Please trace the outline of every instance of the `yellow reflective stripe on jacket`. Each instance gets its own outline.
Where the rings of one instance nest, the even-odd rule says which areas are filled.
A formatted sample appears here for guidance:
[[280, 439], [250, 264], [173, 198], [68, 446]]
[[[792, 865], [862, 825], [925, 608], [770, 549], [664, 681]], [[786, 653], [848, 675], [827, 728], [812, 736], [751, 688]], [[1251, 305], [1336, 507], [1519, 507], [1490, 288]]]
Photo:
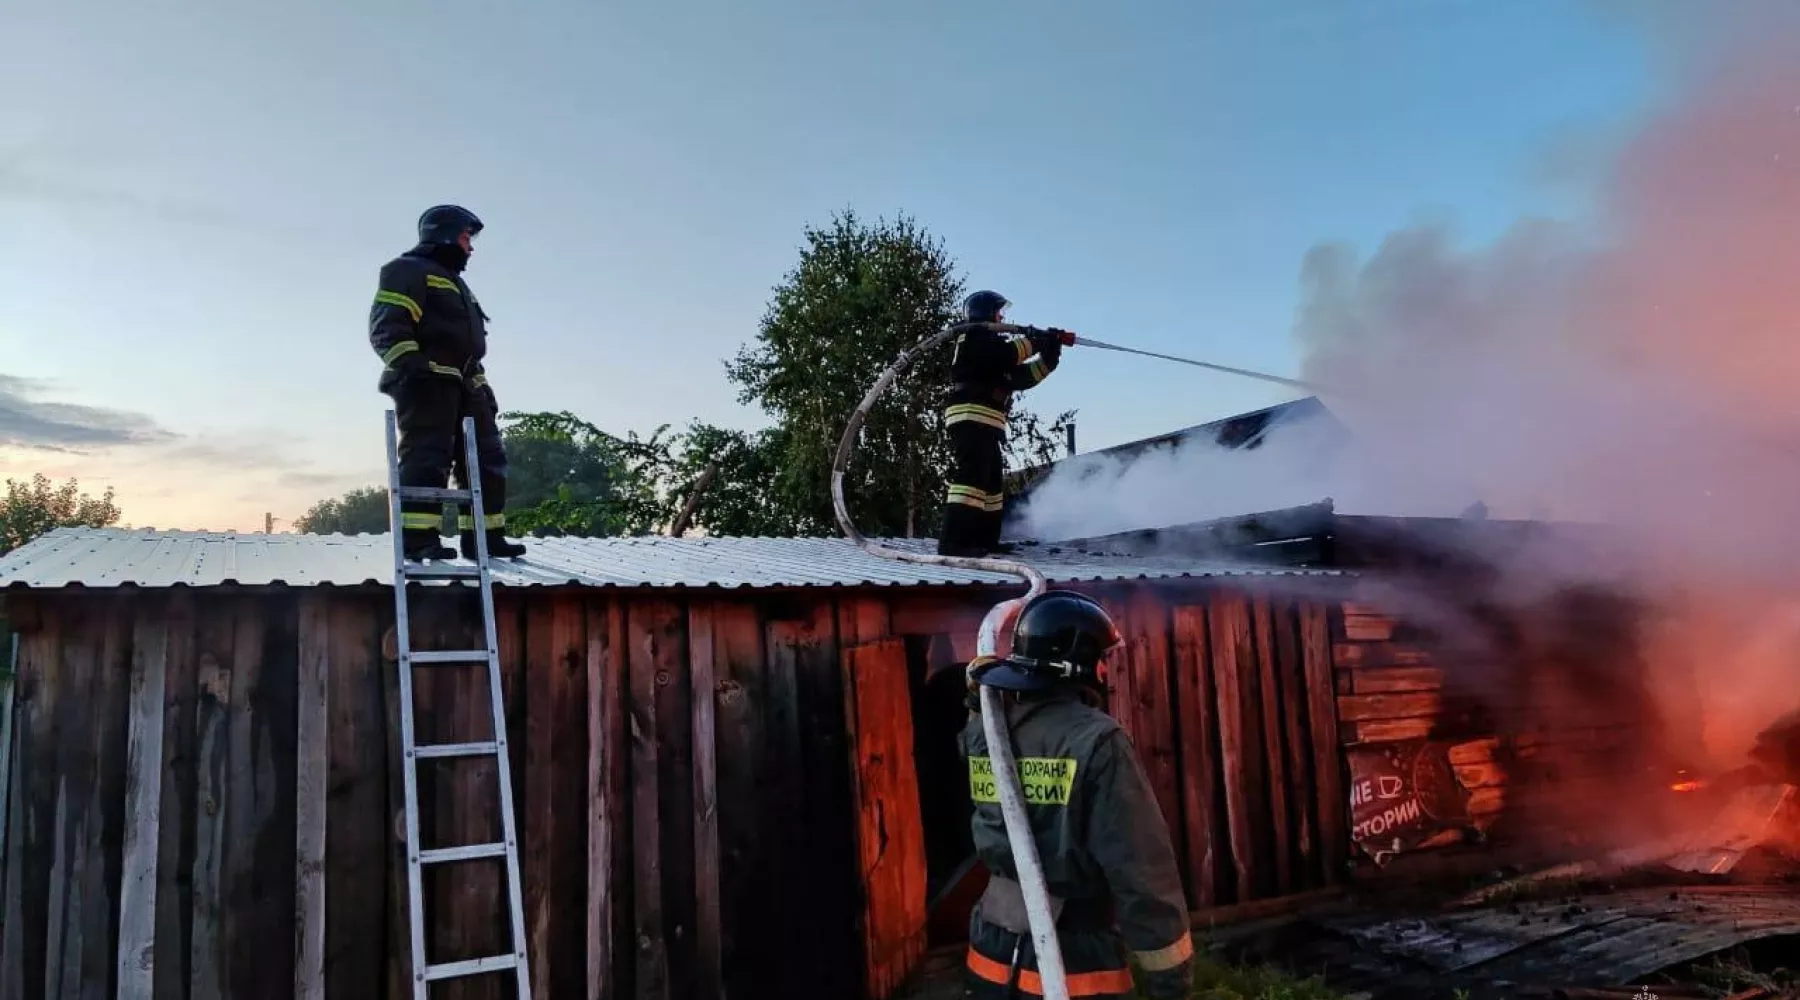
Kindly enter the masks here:
[[479, 373], [469, 378], [469, 385], [474, 388], [480, 388], [487, 385], [488, 381], [485, 375]]
[[406, 354], [420, 350], [420, 346], [416, 340], [402, 340], [393, 345], [380, 357], [384, 365], [392, 364], [396, 359]]
[[[1048, 758], [1024, 757], [1017, 760], [1022, 793], [1027, 805], [1066, 806], [1073, 791], [1078, 764], [1074, 758]], [[999, 801], [997, 787], [990, 758], [986, 756], [969, 756], [970, 791], [973, 801], [980, 803], [995, 803]]]
[[434, 373], [452, 376], [458, 378], [462, 378], [462, 372], [458, 369], [454, 367], [440, 364], [435, 362], [428, 362], [429, 367]]
[[425, 279], [428, 286], [448, 290], [455, 291], [460, 294], [461, 290], [455, 281], [433, 274], [427, 274]]
[[1134, 951], [1133, 956], [1141, 968], [1152, 973], [1165, 971], [1176, 968], [1191, 958], [1193, 953], [1192, 938], [1185, 933], [1167, 947], [1149, 951]]
[[1031, 383], [1035, 385], [1042, 382], [1049, 375], [1049, 369], [1041, 359], [1034, 359], [1027, 366]]
[[401, 525], [403, 530], [428, 529], [436, 530], [442, 528], [442, 514], [427, 512], [403, 512], [401, 516]]
[[415, 323], [422, 319], [422, 309], [416, 301], [404, 294], [383, 289], [378, 291], [375, 296], [375, 302], [401, 307], [409, 313]]
[[[486, 530], [502, 529], [505, 525], [505, 516], [504, 512], [485, 514], [483, 521]], [[474, 517], [469, 514], [460, 514], [458, 520], [459, 531], [474, 531]]]
[[993, 408], [972, 403], [951, 405], [944, 411], [945, 423], [949, 425], [965, 422], [974, 422], [1002, 429], [1006, 428], [1007, 420], [1005, 412]]
[[950, 484], [946, 491], [946, 502], [960, 504], [988, 512], [1003, 511], [1005, 501], [1004, 494], [986, 492], [973, 487], [955, 484]]
[[1033, 346], [1028, 338], [1021, 337], [1013, 340], [1013, 345], [1017, 353], [1017, 362], [1022, 363], [1032, 356], [1034, 352]]

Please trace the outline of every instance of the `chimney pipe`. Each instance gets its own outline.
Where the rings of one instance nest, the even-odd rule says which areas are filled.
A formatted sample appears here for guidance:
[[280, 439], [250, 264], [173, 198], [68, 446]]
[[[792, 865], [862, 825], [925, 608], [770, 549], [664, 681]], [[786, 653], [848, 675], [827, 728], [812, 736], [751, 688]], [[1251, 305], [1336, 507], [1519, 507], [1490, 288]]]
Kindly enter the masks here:
[[1066, 446], [1068, 455], [1073, 456], [1076, 452], [1076, 424], [1072, 421], [1065, 426]]

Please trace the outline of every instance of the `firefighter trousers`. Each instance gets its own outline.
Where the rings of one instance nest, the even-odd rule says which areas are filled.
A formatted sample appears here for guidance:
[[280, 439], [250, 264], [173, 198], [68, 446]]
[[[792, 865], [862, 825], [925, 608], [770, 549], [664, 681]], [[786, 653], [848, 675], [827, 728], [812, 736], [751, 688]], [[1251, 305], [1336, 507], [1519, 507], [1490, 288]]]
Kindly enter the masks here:
[[947, 555], [969, 555], [990, 552], [998, 545], [1004, 516], [1004, 430], [975, 421], [966, 420], [949, 424], [948, 433], [952, 455], [952, 465], [947, 487], [938, 552]]
[[[413, 376], [386, 389], [394, 401], [399, 434], [398, 449], [400, 485], [445, 488], [453, 471], [460, 489], [472, 488], [466, 467], [462, 422], [464, 416], [473, 416], [486, 522], [484, 526], [492, 537], [503, 531], [505, 520], [507, 461], [496, 416], [486, 393], [468, 387], [462, 379], [435, 373]], [[428, 501], [405, 501], [402, 505], [403, 544], [407, 551], [440, 544], [442, 506]], [[460, 505], [460, 529], [469, 533], [475, 527], [469, 505]]]
[[[1043, 994], [1033, 943], [1028, 933], [1016, 933], [986, 922], [977, 911], [971, 918], [971, 940], [963, 971], [964, 997], [970, 1000], [1023, 1000]], [[1134, 994], [1134, 985], [1119, 937], [1113, 932], [1096, 929], [1083, 931], [1059, 927], [1058, 935], [1064, 961], [1069, 996], [1086, 1000], [1125, 1000]], [[1014, 968], [1015, 948], [1018, 956], [1016, 972]]]

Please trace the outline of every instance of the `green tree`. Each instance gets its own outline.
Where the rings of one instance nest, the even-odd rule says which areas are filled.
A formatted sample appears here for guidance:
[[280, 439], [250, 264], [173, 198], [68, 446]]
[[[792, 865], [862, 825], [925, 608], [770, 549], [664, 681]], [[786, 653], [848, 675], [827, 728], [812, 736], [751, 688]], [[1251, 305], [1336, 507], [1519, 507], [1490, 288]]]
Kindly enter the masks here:
[[[740, 401], [758, 404], [776, 420], [770, 507], [785, 535], [837, 534], [830, 496], [830, 470], [838, 440], [861, 397], [898, 354], [953, 322], [964, 286], [941, 243], [908, 217], [866, 223], [847, 210], [833, 216], [828, 226], [806, 228], [799, 263], [774, 290], [756, 340], [727, 363], [727, 376], [740, 388]], [[936, 532], [950, 455], [942, 422], [950, 351], [946, 348], [921, 358], [895, 381], [867, 417], [844, 488], [853, 518], [866, 534], [915, 537]], [[1054, 448], [1033, 417], [1016, 405], [1012, 434], [1015, 455]]]
[[37, 473], [29, 482], [7, 479], [5, 500], [0, 502], [0, 553], [8, 552], [58, 527], [106, 527], [117, 523], [122, 513], [115, 503], [113, 489], [109, 486], [99, 499], [82, 493], [74, 477], [57, 487], [47, 476]]
[[707, 469], [713, 469], [713, 477], [700, 497], [691, 524], [711, 535], [748, 536], [774, 536], [787, 534], [792, 519], [773, 487], [785, 449], [784, 433], [778, 428], [749, 432], [695, 422], [673, 442], [671, 466], [666, 479], [668, 502], [677, 510], [691, 497]]
[[612, 436], [567, 411], [556, 413], [504, 413], [503, 433], [508, 459], [507, 525], [514, 534], [597, 536], [644, 535], [667, 525], [672, 512], [661, 488], [670, 468], [669, 444], [662, 439], [663, 427], [644, 440], [633, 433], [624, 438]]
[[389, 498], [387, 488], [379, 486], [368, 486], [350, 490], [339, 498], [320, 500], [294, 521], [294, 528], [301, 533], [324, 534], [378, 534], [388, 532], [390, 525]]

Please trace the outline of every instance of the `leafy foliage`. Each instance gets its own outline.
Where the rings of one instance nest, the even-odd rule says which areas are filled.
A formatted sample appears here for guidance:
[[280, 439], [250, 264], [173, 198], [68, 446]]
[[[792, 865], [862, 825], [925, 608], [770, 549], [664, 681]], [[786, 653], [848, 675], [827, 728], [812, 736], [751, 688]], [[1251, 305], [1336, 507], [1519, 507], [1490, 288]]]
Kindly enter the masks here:
[[670, 467], [669, 449], [661, 427], [645, 441], [634, 433], [618, 439], [567, 411], [557, 413], [505, 413], [503, 432], [509, 465], [507, 511], [509, 531], [519, 534], [595, 536], [646, 535], [667, 525], [672, 513], [660, 486]]
[[[953, 322], [964, 286], [941, 243], [908, 217], [866, 223], [848, 211], [833, 216], [828, 226], [806, 228], [799, 263], [775, 289], [755, 342], [726, 364], [729, 378], [740, 387], [740, 401], [756, 403], [776, 419], [779, 436], [768, 441], [774, 470], [768, 507], [790, 535], [836, 534], [830, 494], [830, 469], [843, 429], [867, 390], [900, 353]], [[868, 534], [914, 537], [936, 531], [950, 456], [941, 416], [948, 390], [948, 350], [922, 357], [900, 374], [869, 413], [844, 483], [852, 516]], [[1009, 450], [1014, 458], [1055, 455], [1056, 441], [1030, 412], [1015, 404]], [[1066, 413], [1053, 424], [1052, 433], [1074, 416]]]
[[675, 440], [668, 489], [670, 504], [678, 509], [693, 493], [707, 467], [714, 467], [714, 476], [699, 500], [692, 526], [712, 535], [749, 536], [776, 536], [788, 534], [793, 517], [781, 504], [781, 497], [771, 487], [779, 475], [779, 463], [785, 450], [784, 432], [776, 428], [752, 433], [696, 422]]
[[350, 490], [341, 497], [319, 501], [294, 521], [295, 530], [302, 533], [323, 534], [379, 534], [389, 530], [389, 500], [386, 488], [379, 486], [368, 486]]
[[[729, 378], [740, 387], [740, 401], [757, 403], [775, 418], [783, 437], [773, 491], [794, 535], [835, 534], [829, 484], [831, 461], [844, 427], [868, 387], [899, 353], [950, 323], [962, 287], [942, 246], [908, 218], [865, 224], [852, 212], [843, 212], [824, 227], [807, 227], [799, 263], [775, 289], [754, 345], [745, 347], [726, 367]], [[846, 493], [858, 525], [871, 534], [919, 534], [935, 524], [935, 502], [949, 457], [941, 426], [948, 358], [940, 352], [903, 373], [871, 412], [863, 430], [855, 465], [846, 472]]]
[[78, 483], [73, 477], [58, 487], [46, 476], [37, 473], [29, 482], [6, 479], [6, 497], [0, 503], [0, 553], [8, 552], [58, 527], [104, 527], [118, 523], [122, 513], [114, 501], [114, 492], [110, 485], [98, 499], [80, 492]]

